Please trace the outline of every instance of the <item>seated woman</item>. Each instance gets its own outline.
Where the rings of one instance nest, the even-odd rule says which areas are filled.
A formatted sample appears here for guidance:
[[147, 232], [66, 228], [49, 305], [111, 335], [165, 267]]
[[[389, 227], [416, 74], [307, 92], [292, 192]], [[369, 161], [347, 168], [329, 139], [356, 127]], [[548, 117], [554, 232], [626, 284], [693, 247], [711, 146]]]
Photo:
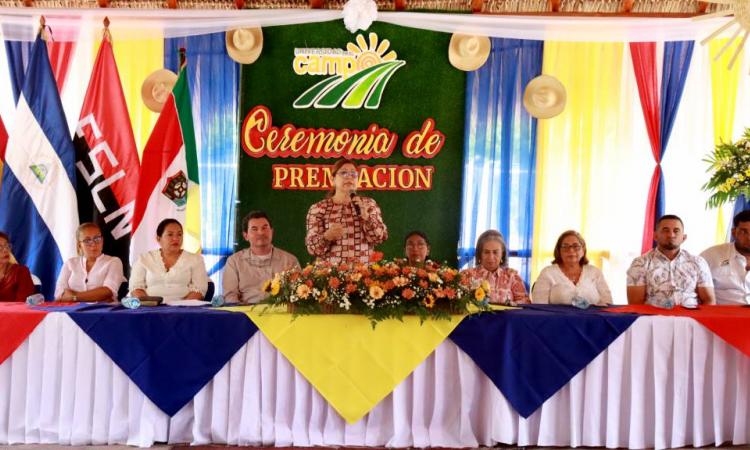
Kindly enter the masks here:
[[21, 302], [25, 301], [28, 296], [34, 294], [35, 290], [29, 269], [25, 266], [11, 261], [11, 250], [10, 239], [7, 234], [0, 232], [0, 301]]
[[168, 299], [184, 299], [203, 300], [208, 287], [208, 277], [203, 259], [201, 255], [188, 252], [182, 249], [183, 239], [183, 229], [180, 223], [174, 219], [165, 219], [157, 225], [156, 238], [160, 249], [141, 254], [132, 268], [129, 285], [132, 295], [139, 298], [150, 296], [156, 296]]
[[529, 303], [529, 298], [524, 284], [517, 271], [508, 267], [507, 252], [506, 245], [501, 233], [495, 230], [487, 230], [478, 237], [475, 250], [475, 259], [476, 267], [464, 270], [462, 274], [472, 280], [485, 280], [490, 284], [489, 302], [497, 304]]
[[429, 259], [430, 247], [430, 243], [425, 233], [418, 230], [414, 230], [407, 234], [404, 242], [405, 254], [408, 264], [414, 266], [423, 266]]
[[543, 269], [535, 283], [532, 290], [532, 299], [534, 303], [571, 304], [574, 297], [584, 298], [589, 304], [597, 304], [602, 305], [611, 304], [612, 298], [610, 290], [600, 270], [587, 262], [585, 241], [579, 233], [573, 230], [569, 230], [562, 233], [558, 239], [554, 251], [554, 259], [551, 265]]
[[65, 301], [84, 301], [88, 302], [109, 301], [115, 301], [120, 285], [124, 280], [122, 261], [118, 258], [103, 254], [103, 238], [99, 225], [89, 222], [79, 225], [76, 234], [78, 256], [69, 259], [63, 266], [57, 281], [55, 292], [55, 299]]

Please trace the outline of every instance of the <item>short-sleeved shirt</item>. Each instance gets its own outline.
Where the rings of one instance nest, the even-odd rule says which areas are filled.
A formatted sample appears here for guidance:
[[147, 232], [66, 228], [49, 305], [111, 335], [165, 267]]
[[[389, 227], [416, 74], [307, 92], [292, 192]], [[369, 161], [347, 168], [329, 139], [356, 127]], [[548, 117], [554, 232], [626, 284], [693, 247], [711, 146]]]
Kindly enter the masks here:
[[700, 254], [705, 259], [711, 271], [716, 296], [717, 304], [750, 304], [750, 272], [746, 271], [747, 259], [736, 250], [734, 243], [726, 243], [711, 247]]
[[141, 254], [133, 266], [129, 284], [130, 292], [140, 289], [145, 290], [149, 296], [159, 296], [168, 299], [181, 299], [191, 292], [199, 292], [205, 295], [208, 285], [208, 277], [205, 267], [203, 256], [183, 250], [176, 262], [171, 268], [167, 269], [161, 256], [160, 249]]
[[656, 248], [645, 254], [635, 258], [627, 272], [627, 286], [647, 286], [646, 303], [658, 306], [666, 306], [670, 298], [675, 305], [685, 304], [697, 305], [698, 301], [696, 287], [714, 287], [708, 265], [703, 257], [692, 255], [682, 248], [672, 261]]
[[122, 282], [126, 280], [123, 274], [123, 267], [120, 259], [109, 255], [101, 254], [96, 260], [90, 271], [86, 272], [86, 257], [80, 256], [71, 258], [64, 264], [57, 281], [55, 292], [55, 298], [60, 298], [66, 288], [77, 292], [86, 291], [100, 287], [107, 287], [112, 293], [113, 300], [117, 296], [119, 288]]
[[485, 280], [490, 284], [489, 303], [503, 304], [510, 300], [519, 303], [531, 303], [523, 281], [517, 271], [511, 268], [505, 267], [499, 267], [494, 271], [489, 271], [481, 266], [463, 270], [462, 274], [472, 280]]

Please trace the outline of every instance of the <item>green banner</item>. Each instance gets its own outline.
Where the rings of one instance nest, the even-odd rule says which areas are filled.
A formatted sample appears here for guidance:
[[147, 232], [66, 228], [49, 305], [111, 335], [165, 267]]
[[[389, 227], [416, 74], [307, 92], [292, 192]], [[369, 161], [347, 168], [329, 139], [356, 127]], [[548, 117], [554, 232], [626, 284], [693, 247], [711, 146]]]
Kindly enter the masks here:
[[[377, 248], [389, 258], [403, 255], [403, 239], [408, 230], [423, 230], [431, 239], [433, 259], [455, 264], [459, 229], [463, 158], [465, 74], [451, 66], [448, 60], [449, 34], [425, 31], [379, 23], [373, 24], [367, 31], [353, 34], [345, 29], [342, 21], [263, 28], [263, 52], [255, 63], [241, 67], [239, 192], [238, 221], [250, 210], [264, 209], [272, 219], [275, 245], [295, 254], [302, 263], [312, 260], [305, 247], [305, 217], [310, 206], [325, 197], [330, 168], [341, 154], [349, 156], [360, 169], [359, 195], [375, 198], [381, 208], [390, 238]], [[245, 247], [238, 225], [237, 240]]]

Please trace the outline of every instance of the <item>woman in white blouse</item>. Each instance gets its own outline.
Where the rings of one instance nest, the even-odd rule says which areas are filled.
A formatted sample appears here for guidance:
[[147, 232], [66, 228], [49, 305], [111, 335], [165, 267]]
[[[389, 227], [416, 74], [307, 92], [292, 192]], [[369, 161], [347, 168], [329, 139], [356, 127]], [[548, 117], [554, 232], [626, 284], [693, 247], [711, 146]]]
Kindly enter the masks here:
[[140, 298], [148, 296], [158, 296], [167, 299], [184, 299], [203, 300], [208, 286], [208, 277], [203, 259], [201, 255], [188, 252], [182, 249], [183, 239], [183, 227], [176, 219], [165, 219], [157, 225], [156, 238], [161, 249], [148, 252], [141, 255], [132, 267], [129, 285], [132, 295]]
[[118, 258], [103, 254], [103, 237], [98, 224], [88, 222], [80, 225], [76, 233], [78, 256], [68, 259], [63, 266], [57, 281], [55, 292], [55, 299], [65, 301], [84, 301], [88, 302], [109, 301], [115, 301], [121, 283], [124, 281], [122, 261]]
[[612, 303], [611, 293], [601, 271], [588, 263], [586, 256], [586, 245], [582, 236], [574, 230], [569, 230], [562, 233], [558, 239], [554, 251], [554, 259], [551, 265], [543, 269], [532, 288], [532, 303], [538, 303], [565, 304], [570, 305], [574, 297], [580, 297], [586, 299], [589, 304], [607, 305]]

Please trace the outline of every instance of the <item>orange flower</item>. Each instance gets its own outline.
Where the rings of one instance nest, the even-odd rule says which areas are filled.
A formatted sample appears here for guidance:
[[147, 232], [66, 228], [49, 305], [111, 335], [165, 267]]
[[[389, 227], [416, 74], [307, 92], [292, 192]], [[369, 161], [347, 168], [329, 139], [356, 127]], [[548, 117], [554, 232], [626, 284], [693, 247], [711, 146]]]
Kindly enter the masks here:
[[304, 284], [311, 288], [313, 287], [313, 281], [309, 279], [305, 281]]
[[300, 273], [298, 272], [294, 272], [290, 274], [289, 279], [292, 283], [293, 282], [299, 279], [300, 275]]
[[382, 288], [378, 285], [376, 284], [372, 284], [374, 285], [370, 286], [369, 291], [370, 297], [376, 300], [380, 299], [384, 296], [384, 292]]
[[425, 280], [424, 279], [419, 281], [419, 286], [424, 289], [427, 289], [429, 285], [429, 283]]
[[426, 278], [428, 274], [426, 273], [428, 272], [423, 269], [418, 269], [417, 272], [417, 276], [421, 278]]
[[305, 284], [300, 284], [296, 289], [296, 293], [299, 298], [305, 299], [310, 295], [311, 291], [309, 287]]
[[457, 295], [456, 290], [450, 287], [446, 287], [443, 291], [446, 297], [452, 300], [455, 299], [456, 299]]
[[356, 284], [350, 283], [348, 283], [345, 288], [345, 292], [348, 294], [350, 294], [356, 291], [357, 289], [357, 288]]
[[484, 290], [480, 287], [476, 289], [474, 293], [474, 296], [477, 301], [483, 301], [486, 296], [486, 294]]
[[423, 301], [424, 306], [425, 306], [428, 308], [433, 308], [433, 307], [435, 304], [435, 298], [431, 295], [427, 295], [425, 299]]
[[387, 291], [391, 290], [396, 286], [393, 280], [388, 280], [384, 283], [383, 288]]
[[441, 298], [445, 297], [445, 293], [443, 289], [441, 288], [433, 288], [433, 290], [432, 290], [434, 294], [437, 298]]
[[369, 260], [371, 262], [378, 262], [382, 260], [384, 256], [383, 252], [377, 251], [373, 251], [370, 253]]
[[455, 277], [455, 274], [450, 270], [445, 270], [441, 275], [444, 280], [449, 283], [453, 281]]
[[415, 295], [416, 294], [413, 290], [409, 288], [406, 288], [402, 290], [402, 297], [408, 300], [412, 299]]
[[333, 277], [329, 279], [328, 284], [330, 288], [336, 289], [340, 286], [341, 282], [337, 277]]

